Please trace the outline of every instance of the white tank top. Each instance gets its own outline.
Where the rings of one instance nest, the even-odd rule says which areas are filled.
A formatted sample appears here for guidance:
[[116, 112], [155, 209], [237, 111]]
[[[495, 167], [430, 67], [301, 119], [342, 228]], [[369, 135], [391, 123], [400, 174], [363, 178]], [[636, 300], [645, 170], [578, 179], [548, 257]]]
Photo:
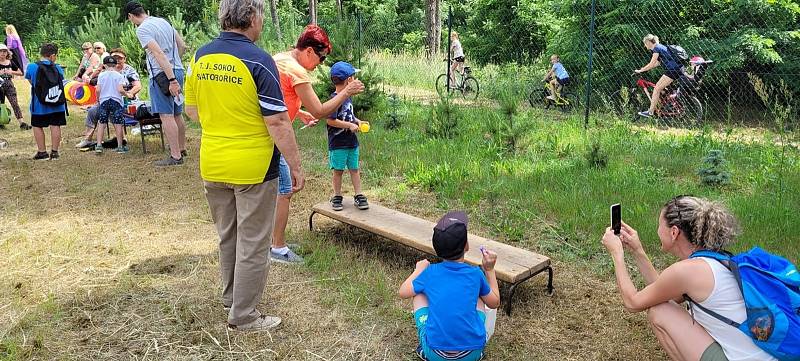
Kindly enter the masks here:
[[[750, 337], [739, 330], [707, 314], [698, 307], [693, 307], [694, 319], [703, 326], [710, 336], [720, 344], [729, 361], [778, 361], [765, 352], [755, 345]], [[710, 258], [701, 258], [711, 267], [714, 278], [714, 287], [708, 298], [699, 304], [735, 322], [740, 323], [745, 321], [747, 317], [742, 294], [732, 273], [718, 261]]]

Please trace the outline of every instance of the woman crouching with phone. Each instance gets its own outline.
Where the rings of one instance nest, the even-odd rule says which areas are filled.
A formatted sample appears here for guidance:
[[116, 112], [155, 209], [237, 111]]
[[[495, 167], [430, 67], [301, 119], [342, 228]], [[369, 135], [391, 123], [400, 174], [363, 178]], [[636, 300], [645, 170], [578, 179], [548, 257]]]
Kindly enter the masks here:
[[[693, 308], [693, 316], [681, 304], [685, 294], [704, 307], [736, 322], [743, 322], [747, 317], [743, 297], [733, 274], [718, 261], [708, 258], [688, 258], [693, 252], [703, 250], [722, 251], [734, 242], [739, 232], [738, 222], [726, 208], [717, 202], [690, 196], [678, 196], [666, 203], [659, 213], [657, 234], [660, 239], [662, 250], [680, 259], [660, 273], [655, 269], [644, 250], [637, 231], [623, 222], [618, 236], [608, 227], [601, 241], [613, 259], [617, 283], [626, 309], [632, 312], [639, 312], [647, 310], [649, 322], [659, 342], [672, 360], [701, 361], [766, 361], [777, 360], [756, 346], [748, 336], [736, 328], [722, 322], [697, 307]], [[625, 264], [624, 249], [629, 251], [647, 285], [644, 289], [638, 290], [632, 281]]]

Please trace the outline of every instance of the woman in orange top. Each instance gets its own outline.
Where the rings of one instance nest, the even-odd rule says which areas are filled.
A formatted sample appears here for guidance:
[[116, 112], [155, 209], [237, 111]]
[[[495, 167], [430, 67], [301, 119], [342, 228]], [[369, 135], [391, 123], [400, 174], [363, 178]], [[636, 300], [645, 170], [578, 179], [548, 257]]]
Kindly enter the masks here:
[[[315, 70], [318, 65], [322, 64], [332, 49], [329, 38], [324, 30], [320, 27], [312, 24], [307, 26], [301, 34], [294, 48], [286, 52], [280, 53], [273, 56], [280, 75], [280, 81], [284, 99], [290, 119], [298, 118], [308, 126], [316, 125], [319, 119], [327, 116], [337, 110], [345, 100], [364, 91], [364, 86], [362, 82], [357, 80], [350, 83], [345, 90], [323, 104], [312, 88], [311, 79], [309, 72]], [[272, 245], [270, 256], [273, 261], [284, 263], [302, 263], [303, 259], [287, 246], [285, 236], [291, 197], [291, 177], [285, 161], [281, 156], [280, 165], [280, 181]], [[306, 111], [301, 110], [301, 105]]]

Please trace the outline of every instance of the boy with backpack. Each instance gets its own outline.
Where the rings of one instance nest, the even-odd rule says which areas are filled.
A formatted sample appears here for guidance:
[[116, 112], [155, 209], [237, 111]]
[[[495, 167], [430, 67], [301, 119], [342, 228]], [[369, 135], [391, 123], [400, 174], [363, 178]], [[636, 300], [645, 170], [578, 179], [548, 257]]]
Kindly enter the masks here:
[[431, 264], [427, 259], [417, 262], [415, 270], [399, 288], [399, 296], [404, 299], [413, 297], [414, 317], [417, 328], [419, 343], [416, 351], [419, 357], [429, 361], [450, 360], [473, 361], [482, 359], [487, 337], [486, 327], [487, 311], [485, 307], [496, 309], [500, 304], [499, 288], [494, 269], [497, 257], [494, 252], [481, 248], [483, 269], [464, 263], [464, 255], [469, 250], [467, 226], [468, 221], [465, 213], [456, 211], [445, 214], [434, 227], [432, 241], [437, 256], [445, 260], [440, 263]]
[[95, 146], [95, 153], [99, 154], [103, 154], [103, 138], [105, 134], [106, 127], [110, 121], [114, 126], [118, 144], [115, 152], [122, 154], [126, 153], [130, 150], [125, 143], [123, 131], [125, 121], [123, 115], [123, 109], [124, 101], [123, 97], [126, 93], [125, 88], [127, 84], [127, 80], [117, 69], [117, 59], [111, 56], [103, 58], [103, 65], [105, 69], [99, 74], [96, 89], [99, 101], [99, 106], [97, 114], [97, 142]]
[[[365, 210], [369, 208], [367, 197], [361, 193], [361, 181], [359, 169], [359, 142], [356, 134], [360, 129], [361, 121], [354, 116], [352, 100], [348, 98], [342, 104], [335, 113], [330, 115], [327, 124], [329, 155], [329, 164], [333, 172], [333, 181], [334, 195], [331, 199], [332, 210], [339, 211], [343, 209], [343, 200], [341, 188], [344, 170], [348, 168], [354, 189], [354, 204], [358, 209]], [[350, 64], [346, 62], [337, 62], [330, 68], [331, 79], [337, 90], [330, 97], [335, 98], [339, 92], [344, 91], [348, 84], [354, 81], [357, 70]]]
[[[30, 105], [31, 123], [38, 152], [34, 155], [33, 160], [55, 160], [59, 158], [59, 148], [61, 140], [61, 127], [66, 125], [66, 99], [63, 86], [64, 80], [64, 71], [59, 65], [55, 63], [58, 55], [58, 46], [51, 43], [45, 43], [40, 48], [41, 61], [29, 64], [25, 72], [25, 77], [31, 84], [31, 101]], [[50, 127], [51, 141], [51, 151], [48, 156], [46, 148], [44, 129]]]

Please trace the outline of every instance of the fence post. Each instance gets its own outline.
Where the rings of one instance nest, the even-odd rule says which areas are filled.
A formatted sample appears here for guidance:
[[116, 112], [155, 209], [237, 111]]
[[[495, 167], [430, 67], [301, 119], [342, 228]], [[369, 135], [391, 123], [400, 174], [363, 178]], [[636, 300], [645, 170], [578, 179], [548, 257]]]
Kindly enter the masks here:
[[452, 6], [448, 6], [448, 32], [446, 54], [447, 52], [447, 67], [446, 72], [447, 76], [445, 94], [449, 94], [448, 93], [450, 89], [451, 69], [451, 54], [450, 50], [451, 46], [452, 24]]
[[589, 121], [590, 107], [592, 88], [593, 56], [593, 45], [595, 26], [595, 22], [596, 0], [591, 0], [591, 9], [588, 49], [587, 84], [585, 102], [584, 128], [588, 130]]

